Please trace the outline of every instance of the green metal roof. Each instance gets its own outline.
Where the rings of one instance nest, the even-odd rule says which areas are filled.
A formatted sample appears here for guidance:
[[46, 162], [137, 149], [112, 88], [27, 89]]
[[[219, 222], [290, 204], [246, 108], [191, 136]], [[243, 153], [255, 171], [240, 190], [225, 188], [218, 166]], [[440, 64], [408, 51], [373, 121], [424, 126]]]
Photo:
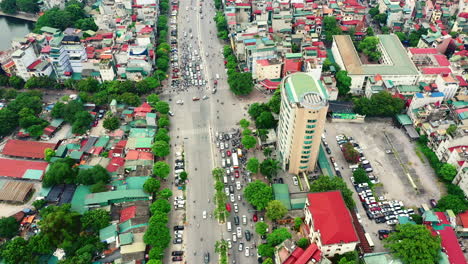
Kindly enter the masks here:
[[133, 242], [133, 233], [129, 232], [130, 233], [121, 234], [119, 235], [119, 239], [120, 245], [125, 245], [132, 244]]
[[59, 118], [57, 119], [53, 119], [50, 124], [50, 126], [57, 127], [59, 127], [64, 121], [63, 119]]
[[153, 139], [152, 137], [150, 138], [137, 138], [135, 144], [135, 148], [151, 148], [151, 147], [153, 143]]
[[288, 76], [285, 82], [286, 93], [288, 98], [290, 102], [296, 102], [294, 103], [300, 102], [304, 95], [310, 92], [314, 92], [320, 94], [325, 99], [329, 98], [327, 92], [321, 83], [317, 80], [311, 76], [306, 73], [299, 72]]
[[143, 68], [141, 67], [127, 67], [126, 70], [126, 72], [143, 72]]
[[425, 211], [423, 214], [423, 218], [425, 222], [438, 222], [439, 220], [437, 216], [436, 216], [432, 210], [428, 210], [430, 211]]
[[67, 145], [60, 145], [55, 151], [55, 156], [60, 157], [64, 157], [67, 151], [68, 150]]
[[155, 113], [148, 113], [147, 112], [146, 117], [152, 118], [156, 118], [157, 116], [157, 114]]
[[413, 124], [409, 116], [405, 114], [398, 114], [400, 115], [396, 115], [397, 121], [402, 125], [411, 125]]
[[364, 263], [367, 264], [404, 264], [398, 259], [394, 259], [390, 253], [386, 252], [379, 252], [377, 253], [372, 253], [364, 254], [363, 259]]
[[131, 189], [129, 190], [111, 191], [105, 192], [95, 193], [87, 195], [85, 199], [85, 205], [98, 204], [106, 204], [111, 203], [116, 200], [146, 200], [150, 196], [141, 189]]
[[81, 214], [82, 214], [88, 210], [88, 209], [85, 205], [85, 197], [92, 192], [90, 190], [89, 186], [79, 185], [76, 189], [71, 202], [71, 209]]
[[298, 58], [302, 58], [302, 53], [286, 53], [285, 57], [288, 59]]
[[76, 160], [80, 160], [83, 155], [83, 151], [78, 151], [74, 150], [76, 151], [72, 151], [69, 156], [71, 158]]
[[149, 178], [151, 177], [147, 176], [140, 176], [138, 177], [127, 177], [126, 180], [127, 185], [127, 189], [142, 189], [143, 187], [144, 182]]
[[59, 29], [51, 27], [45, 26], [41, 28], [40, 31], [47, 33], [54, 34], [59, 33], [60, 31]]
[[318, 161], [322, 174], [326, 176], [333, 177], [334, 177], [333, 171], [331, 168], [330, 164], [329, 164], [327, 156], [323, 148], [322, 144], [320, 144], [319, 150]]
[[104, 228], [99, 231], [99, 235], [100, 241], [104, 241], [110, 238], [117, 236], [117, 226], [115, 223]]
[[149, 137], [153, 138], [156, 132], [157, 131], [153, 128], [133, 128], [131, 130], [130, 129], [129, 138], [144, 138]]
[[81, 148], [80, 144], [76, 144], [70, 143], [71, 144], [67, 144], [67, 148], [70, 150], [77, 150]]
[[81, 73], [77, 72], [73, 72], [72, 75], [71, 79], [72, 78], [74, 80], [81, 80], [82, 78], [82, 77]]
[[99, 138], [95, 144], [96, 147], [106, 147], [110, 140], [110, 137], [108, 136], [103, 136], [99, 137]]
[[272, 184], [274, 199], [277, 200], [281, 201], [285, 207], [289, 210], [291, 210], [291, 205], [289, 189], [287, 184]]
[[397, 87], [400, 92], [410, 93], [417, 92], [421, 92], [421, 88], [419, 86], [415, 85], [400, 85]]
[[121, 233], [126, 232], [132, 229], [141, 227], [146, 226], [148, 226], [148, 223], [143, 223], [134, 225], [132, 222], [132, 219], [130, 219], [118, 225], [119, 229], [119, 230]]
[[27, 169], [22, 178], [24, 179], [37, 180], [41, 180], [42, 177], [44, 173], [45, 172], [41, 170]]

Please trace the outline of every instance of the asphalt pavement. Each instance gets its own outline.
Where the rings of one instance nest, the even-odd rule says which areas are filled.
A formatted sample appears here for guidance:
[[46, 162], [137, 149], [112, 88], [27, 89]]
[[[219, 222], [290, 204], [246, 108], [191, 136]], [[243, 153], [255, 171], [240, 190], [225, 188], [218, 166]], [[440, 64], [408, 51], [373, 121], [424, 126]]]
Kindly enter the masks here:
[[[222, 50], [224, 43], [217, 39], [215, 24], [213, 20], [215, 12], [212, 2], [202, 2], [203, 13], [199, 13], [200, 2], [194, 0], [190, 2], [180, 1], [178, 19], [178, 46], [189, 44], [201, 54], [201, 67], [204, 77], [208, 83], [200, 89], [196, 87], [187, 87], [186, 91], [180, 92], [174, 92], [172, 87], [167, 88], [160, 97], [164, 100], [169, 101], [172, 112], [170, 134], [174, 154], [175, 147], [183, 147], [185, 154], [185, 165], [189, 180], [186, 193], [187, 202], [185, 218], [177, 211], [171, 213], [170, 224], [171, 232], [173, 225], [185, 224], [184, 236], [182, 245], [174, 245], [167, 251], [164, 263], [170, 263], [170, 250], [185, 250], [184, 263], [203, 263], [203, 256], [205, 252], [209, 252], [211, 257], [210, 263], [217, 263], [218, 257], [214, 250], [215, 243], [222, 238], [227, 238], [233, 236], [227, 232], [225, 224], [221, 225], [214, 218], [203, 219], [202, 212], [206, 210], [211, 215], [215, 207], [212, 201], [214, 194], [214, 182], [211, 172], [214, 167], [220, 166], [220, 154], [214, 143], [214, 134], [218, 131], [224, 131], [236, 128], [236, 124], [244, 115], [245, 102], [236, 98], [229, 90], [227, 79], [223, 64]], [[256, 263], [256, 257], [250, 257], [237, 263]], [[216, 94], [212, 94], [216, 73], [219, 77]], [[193, 37], [184, 37], [184, 31], [188, 32], [191, 28]], [[203, 98], [206, 94], [207, 100], [192, 101], [193, 97]], [[241, 206], [239, 214], [247, 214], [247, 209]], [[170, 166], [174, 165], [173, 157], [169, 158]], [[173, 196], [182, 195], [182, 191], [176, 191]], [[184, 100], [184, 105], [176, 104], [178, 100]], [[231, 254], [230, 264], [237, 257]], [[184, 65], [188, 61], [179, 61], [179, 66]], [[173, 174], [169, 180], [173, 181]]]

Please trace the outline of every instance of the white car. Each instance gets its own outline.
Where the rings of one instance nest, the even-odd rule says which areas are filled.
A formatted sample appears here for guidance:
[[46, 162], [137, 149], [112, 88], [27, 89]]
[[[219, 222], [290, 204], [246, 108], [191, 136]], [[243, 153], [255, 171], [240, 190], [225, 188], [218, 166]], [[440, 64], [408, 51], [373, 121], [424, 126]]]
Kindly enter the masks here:
[[234, 194], [230, 194], [230, 198], [231, 202], [235, 202], [235, 198]]
[[183, 238], [183, 235], [181, 234], [176, 234], [175, 233], [174, 238]]
[[232, 246], [231, 240], [229, 237], [227, 240], [229, 250], [230, 248], [231, 250]]
[[221, 152], [221, 157], [224, 158], [225, 158], [225, 153], [223, 152]]
[[240, 181], [236, 181], [236, 188], [237, 190], [241, 190], [241, 185]]
[[249, 247], [245, 247], [245, 255], [246, 257], [250, 256], [250, 252]]
[[234, 209], [235, 213], [238, 213], [239, 210], [238, 205], [237, 203], [234, 203]]
[[220, 144], [220, 149], [223, 150], [224, 150], [224, 144], [222, 141]]
[[206, 219], [207, 217], [207, 212], [205, 211], [203, 211], [203, 219]]
[[237, 237], [240, 238], [242, 238], [242, 228], [241, 227], [237, 227], [236, 229], [237, 233]]
[[174, 234], [177, 235], [182, 235], [183, 233], [183, 231], [182, 230], [181, 230], [174, 231]]
[[232, 236], [232, 240], [235, 244], [237, 242], [237, 238], [236, 233], [233, 233]]
[[239, 201], [243, 200], [242, 199], [241, 195], [237, 195], [238, 202]]
[[177, 99], [176, 104], [183, 105], [184, 103], [184, 101], [182, 100], [178, 100]]
[[243, 248], [244, 244], [243, 243], [239, 243], [238, 250], [239, 251], [243, 251]]
[[228, 187], [226, 187], [225, 190], [226, 195], [229, 196], [230, 192]]
[[298, 184], [298, 180], [296, 176], [292, 177], [293, 180], [293, 184], [297, 186]]
[[174, 116], [174, 113], [171, 111], [170, 111], [167, 113], [171, 116]]
[[247, 223], [247, 219], [246, 215], [243, 215], [242, 217], [242, 221], [243, 225], [246, 225]]

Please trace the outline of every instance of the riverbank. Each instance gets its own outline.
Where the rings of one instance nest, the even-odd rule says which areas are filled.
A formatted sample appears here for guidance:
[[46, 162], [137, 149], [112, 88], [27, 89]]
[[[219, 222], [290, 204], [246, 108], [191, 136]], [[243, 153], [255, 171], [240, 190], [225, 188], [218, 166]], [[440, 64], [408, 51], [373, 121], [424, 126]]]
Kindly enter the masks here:
[[0, 16], [13, 17], [19, 19], [25, 20], [33, 22], [37, 22], [37, 21], [39, 17], [38, 15], [22, 12], [19, 12], [15, 14], [8, 14], [1, 11], [0, 12]]

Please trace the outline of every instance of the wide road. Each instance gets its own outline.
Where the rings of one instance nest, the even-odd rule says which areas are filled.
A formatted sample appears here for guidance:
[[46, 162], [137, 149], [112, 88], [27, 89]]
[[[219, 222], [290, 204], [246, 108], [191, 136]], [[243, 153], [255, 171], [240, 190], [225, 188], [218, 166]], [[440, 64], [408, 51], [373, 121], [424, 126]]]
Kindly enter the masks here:
[[[214, 190], [211, 172], [214, 167], [220, 166], [220, 155], [214, 144], [214, 135], [216, 131], [226, 131], [236, 127], [236, 123], [244, 117], [246, 102], [235, 97], [229, 90], [221, 50], [224, 44], [217, 39], [215, 26], [213, 19], [215, 12], [212, 2], [202, 2], [203, 13], [199, 13], [200, 1], [179, 1], [178, 28], [179, 53], [182, 51], [181, 47], [182, 43], [190, 43], [202, 57], [202, 69], [204, 77], [207, 81], [207, 85], [201, 89], [191, 86], [187, 92], [171, 93], [164, 90], [161, 98], [170, 102], [174, 115], [171, 119], [171, 143], [173, 147], [182, 145], [185, 152], [186, 168], [189, 175], [189, 181], [187, 185], [186, 228], [184, 232], [184, 242], [182, 246], [174, 246], [172, 250], [185, 250], [184, 262], [189, 263], [203, 263], [203, 256], [205, 252], [209, 252], [211, 257], [210, 263], [216, 263], [218, 258], [214, 250], [215, 242], [223, 238], [232, 237], [227, 232], [225, 225], [221, 225], [214, 218], [202, 219], [202, 213], [205, 209], [208, 214], [212, 214], [215, 207], [213, 203]], [[176, 224], [182, 224], [180, 213], [171, 213], [170, 227]], [[217, 94], [212, 94], [213, 82], [216, 74], [219, 74]], [[247, 261], [242, 260], [236, 263], [255, 263], [256, 258], [250, 257]], [[201, 98], [205, 95], [209, 96], [208, 100], [192, 101], [195, 96]], [[191, 28], [193, 37], [184, 38], [183, 31], [189, 32]], [[164, 263], [170, 263], [170, 252], [167, 253]], [[173, 156], [169, 159], [170, 167], [174, 167]], [[176, 100], [184, 100], [184, 105], [175, 104]], [[241, 208], [240, 213], [246, 214], [247, 209]], [[181, 67], [189, 62], [179, 61]]]

